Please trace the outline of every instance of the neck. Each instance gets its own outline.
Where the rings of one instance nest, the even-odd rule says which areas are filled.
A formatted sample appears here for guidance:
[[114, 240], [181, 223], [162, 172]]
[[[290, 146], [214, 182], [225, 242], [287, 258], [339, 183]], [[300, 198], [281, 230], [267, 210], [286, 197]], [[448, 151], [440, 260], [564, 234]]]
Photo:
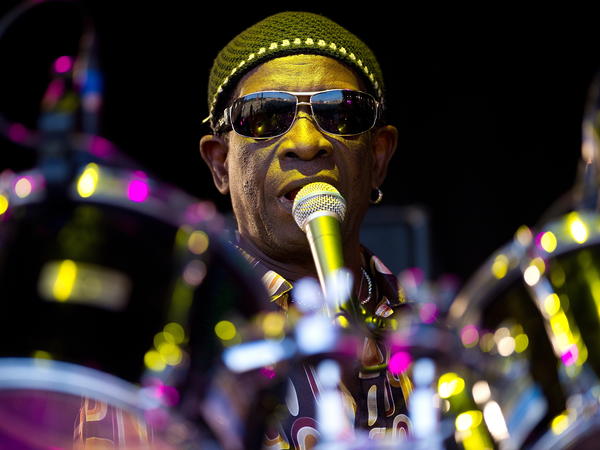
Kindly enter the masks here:
[[[317, 273], [314, 261], [310, 255], [302, 260], [292, 262], [288, 261], [283, 261], [273, 258], [262, 251], [253, 243], [240, 234], [238, 245], [245, 251], [262, 262], [267, 268], [274, 271], [292, 283], [302, 278], [307, 277], [317, 278]], [[358, 238], [343, 244], [344, 264], [353, 274], [355, 291], [360, 283], [362, 275], [360, 267], [363, 263], [361, 248]]]

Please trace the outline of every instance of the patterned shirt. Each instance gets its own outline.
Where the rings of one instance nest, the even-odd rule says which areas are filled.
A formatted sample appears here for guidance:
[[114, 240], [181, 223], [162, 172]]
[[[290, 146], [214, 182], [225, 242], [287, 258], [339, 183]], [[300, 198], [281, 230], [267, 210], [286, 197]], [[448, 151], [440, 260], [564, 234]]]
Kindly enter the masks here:
[[[387, 370], [387, 363], [390, 357], [389, 351], [380, 339], [374, 336], [364, 338], [362, 355], [355, 367], [343, 369], [351, 372], [345, 379], [351, 381], [339, 386], [343, 396], [348, 416], [353, 420], [355, 428], [366, 430], [371, 439], [393, 438], [404, 439], [410, 428], [410, 422], [407, 416], [406, 399], [410, 393], [411, 385], [406, 376], [393, 374]], [[315, 445], [319, 436], [315, 405], [319, 400], [320, 384], [313, 367], [306, 365], [290, 373], [286, 400], [287, 414], [282, 421], [267, 434], [264, 448], [269, 450], [284, 449], [309, 449]], [[363, 304], [367, 316], [384, 319], [407, 306], [404, 294], [395, 277], [385, 265], [367, 249], [363, 248], [363, 261], [374, 288], [368, 301]], [[261, 261], [240, 249], [262, 280], [272, 300], [286, 311], [293, 305], [292, 294], [293, 284], [276, 272], [267, 268]]]

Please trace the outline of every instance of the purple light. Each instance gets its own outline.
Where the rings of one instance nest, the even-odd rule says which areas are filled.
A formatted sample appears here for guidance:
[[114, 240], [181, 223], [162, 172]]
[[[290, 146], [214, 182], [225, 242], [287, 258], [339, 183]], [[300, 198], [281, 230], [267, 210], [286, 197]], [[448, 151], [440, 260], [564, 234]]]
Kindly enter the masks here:
[[145, 411], [144, 416], [147, 423], [154, 428], [158, 430], [164, 429], [167, 425], [169, 421], [168, 414], [165, 410], [160, 409], [152, 409]]
[[73, 65], [73, 59], [69, 56], [62, 56], [58, 58], [57, 58], [55, 62], [54, 63], [54, 71], [57, 73], [64, 73], [68, 72], [72, 69]]
[[157, 395], [166, 405], [170, 406], [174, 406], [179, 403], [180, 396], [178, 391], [174, 387], [167, 385], [162, 385], [157, 387]]
[[437, 318], [438, 314], [438, 310], [437, 306], [433, 303], [423, 303], [420, 308], [419, 312], [419, 316], [422, 322], [429, 324], [434, 322]]
[[148, 184], [144, 181], [139, 179], [135, 179], [130, 182], [128, 186], [128, 190], [127, 194], [129, 199], [134, 202], [144, 202], [148, 198], [149, 194], [149, 188]]
[[461, 340], [464, 346], [468, 346], [467, 347], [475, 345], [479, 339], [479, 333], [477, 329], [474, 325], [467, 325], [461, 329]]
[[268, 367], [264, 367], [259, 370], [260, 374], [264, 376], [269, 379], [271, 379], [275, 377], [276, 373], [273, 369]]
[[99, 136], [94, 136], [90, 139], [89, 146], [89, 150], [92, 154], [101, 158], [108, 158], [115, 152], [110, 142], [106, 139]]
[[535, 243], [536, 247], [541, 248], [542, 248], [541, 242], [543, 235], [544, 237], [545, 232], [541, 232], [539, 233], [538, 233], [535, 239]]
[[577, 361], [578, 357], [578, 349], [576, 345], [572, 345], [569, 349], [561, 355], [561, 359], [563, 363], [567, 366], [571, 366], [572, 365]]
[[397, 375], [403, 373], [407, 370], [410, 365], [412, 361], [410, 354], [406, 352], [401, 351], [392, 355], [389, 361], [388, 369], [392, 374]]
[[8, 137], [14, 142], [19, 143], [23, 143], [27, 138], [29, 133], [26, 127], [19, 123], [12, 123], [8, 128]]

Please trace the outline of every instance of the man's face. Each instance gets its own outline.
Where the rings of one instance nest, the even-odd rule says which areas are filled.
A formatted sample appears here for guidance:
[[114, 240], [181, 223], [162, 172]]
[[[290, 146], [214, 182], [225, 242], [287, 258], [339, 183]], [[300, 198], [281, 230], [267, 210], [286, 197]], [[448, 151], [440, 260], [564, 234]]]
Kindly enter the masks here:
[[[310, 252], [305, 235], [296, 224], [292, 215], [293, 197], [302, 186], [317, 181], [329, 183], [338, 189], [347, 202], [347, 214], [342, 226], [343, 242], [358, 240], [360, 224], [367, 209], [371, 190], [381, 182], [380, 169], [372, 150], [374, 132], [366, 132], [357, 136], [347, 137], [330, 135], [320, 130], [313, 120], [308, 106], [300, 106], [296, 120], [289, 131], [276, 138], [261, 140], [243, 137], [232, 131], [225, 138], [227, 149], [224, 165], [227, 181], [220, 188], [221, 192], [229, 192], [240, 233], [265, 254], [276, 260], [287, 261], [310, 259]], [[293, 55], [269, 61], [252, 70], [238, 83], [234, 98], [258, 91], [276, 90], [296, 92], [307, 92], [334, 89], [364, 90], [362, 83], [351, 69], [331, 58], [315, 55]]]

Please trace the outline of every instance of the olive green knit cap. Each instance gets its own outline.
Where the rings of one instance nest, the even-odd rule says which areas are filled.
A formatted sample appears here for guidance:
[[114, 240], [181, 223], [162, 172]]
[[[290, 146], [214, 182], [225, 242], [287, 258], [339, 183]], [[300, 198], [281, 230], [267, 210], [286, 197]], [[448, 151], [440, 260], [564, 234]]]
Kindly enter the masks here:
[[228, 95], [242, 77], [253, 68], [271, 59], [296, 54], [314, 54], [328, 56], [340, 61], [353, 68], [363, 77], [369, 89], [378, 99], [383, 100], [383, 79], [380, 67], [374, 54], [361, 40], [341, 26], [327, 18], [317, 14], [305, 12], [282, 12], [266, 18], [240, 33], [221, 50], [215, 60], [210, 73], [208, 95], [209, 119], [214, 128]]

